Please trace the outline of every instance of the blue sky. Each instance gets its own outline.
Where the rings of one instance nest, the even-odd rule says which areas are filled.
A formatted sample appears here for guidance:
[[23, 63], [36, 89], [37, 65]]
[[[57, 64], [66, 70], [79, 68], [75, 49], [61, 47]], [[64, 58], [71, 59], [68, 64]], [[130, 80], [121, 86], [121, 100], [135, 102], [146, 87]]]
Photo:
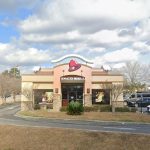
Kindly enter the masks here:
[[0, 61], [0, 71], [2, 71], [13, 66], [18, 65], [23, 71], [28, 72], [32, 70], [36, 66], [41, 66], [46, 67], [51, 66], [51, 60], [56, 59], [67, 54], [78, 54], [94, 61], [94, 67], [100, 67], [105, 64], [107, 64], [114, 68], [122, 67], [127, 61], [138, 61], [141, 63], [150, 63], [150, 0], [81, 0], [39, 0], [6, 0], [4, 1], [0, 1], [0, 54], [1, 58]]

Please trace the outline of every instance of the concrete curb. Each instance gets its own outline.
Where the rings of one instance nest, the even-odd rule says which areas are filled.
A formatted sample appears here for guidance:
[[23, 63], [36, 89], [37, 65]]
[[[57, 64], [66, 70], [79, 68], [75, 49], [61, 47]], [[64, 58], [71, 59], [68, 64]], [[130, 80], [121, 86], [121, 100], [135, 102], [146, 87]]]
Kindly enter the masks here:
[[133, 122], [119, 121], [111, 121], [97, 120], [82, 120], [78, 119], [80, 120], [74, 119], [67, 119], [57, 118], [53, 118], [39, 117], [27, 116], [19, 114], [19, 112], [17, 112], [14, 116], [21, 118], [27, 119], [25, 118], [36, 119], [41, 119], [54, 120], [58, 120], [62, 121], [60, 120], [65, 121], [76, 121], [91, 122], [96, 122], [107, 123], [111, 123], [126, 124], [138, 124], [143, 125], [141, 124], [150, 125], [150, 123], [142, 122]]

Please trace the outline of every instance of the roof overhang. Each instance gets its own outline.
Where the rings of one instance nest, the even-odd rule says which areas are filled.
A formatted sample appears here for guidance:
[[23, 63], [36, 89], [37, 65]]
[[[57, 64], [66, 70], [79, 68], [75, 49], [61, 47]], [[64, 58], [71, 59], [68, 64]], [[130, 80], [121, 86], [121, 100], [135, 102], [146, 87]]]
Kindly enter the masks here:
[[73, 58], [71, 57], [77, 58], [87, 63], [92, 64], [93, 64], [93, 61], [87, 59], [82, 56], [75, 54], [68, 54], [70, 55], [66, 55], [58, 59], [50, 61], [53, 63], [57, 63], [64, 60], [68, 58]]

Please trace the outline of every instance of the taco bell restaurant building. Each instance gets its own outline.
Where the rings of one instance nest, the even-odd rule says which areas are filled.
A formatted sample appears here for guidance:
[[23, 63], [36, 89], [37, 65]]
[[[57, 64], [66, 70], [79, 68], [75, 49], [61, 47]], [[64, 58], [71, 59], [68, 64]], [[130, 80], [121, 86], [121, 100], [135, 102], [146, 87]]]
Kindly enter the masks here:
[[[53, 68], [41, 68], [37, 71], [32, 74], [26, 74], [22, 75], [22, 87], [21, 106], [21, 110], [32, 110], [38, 106], [42, 106], [39, 108], [43, 108], [43, 106], [49, 106], [51, 110], [56, 111], [60, 111], [60, 108], [68, 105], [70, 101], [75, 100], [73, 101], [78, 101], [85, 106], [90, 106], [100, 104], [106, 104], [111, 105], [112, 102], [111, 97], [111, 89], [104, 88], [104, 85], [117, 84], [123, 84], [123, 76], [120, 74], [115, 74], [110, 71], [106, 70], [102, 67], [103, 68], [93, 68], [89, 65], [93, 63], [93, 62], [81, 56], [72, 54], [73, 55], [67, 55], [57, 60], [53, 60], [54, 66]], [[123, 94], [121, 94], [116, 101], [116, 105], [119, 107], [123, 107]], [[65, 64], [61, 62], [65, 60]]]

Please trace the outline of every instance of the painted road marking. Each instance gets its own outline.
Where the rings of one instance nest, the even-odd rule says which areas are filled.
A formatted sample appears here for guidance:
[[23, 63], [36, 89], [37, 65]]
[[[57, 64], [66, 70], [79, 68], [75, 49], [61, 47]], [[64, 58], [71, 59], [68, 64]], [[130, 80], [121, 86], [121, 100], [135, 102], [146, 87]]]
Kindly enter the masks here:
[[117, 127], [103, 127], [106, 129], [110, 129], [123, 130], [137, 130], [132, 128], [127, 128]]
[[8, 110], [14, 109], [14, 107], [9, 107]]

